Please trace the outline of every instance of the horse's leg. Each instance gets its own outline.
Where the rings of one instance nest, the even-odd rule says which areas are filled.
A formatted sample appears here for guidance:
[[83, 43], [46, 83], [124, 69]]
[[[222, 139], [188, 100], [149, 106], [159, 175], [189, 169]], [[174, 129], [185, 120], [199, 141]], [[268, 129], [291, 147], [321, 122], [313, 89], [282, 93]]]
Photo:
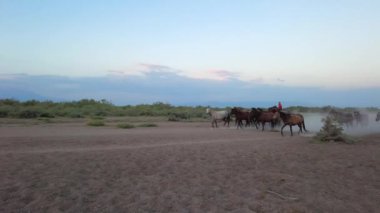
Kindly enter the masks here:
[[291, 123], [290, 126], [289, 124], [290, 128], [291, 136], [293, 136], [292, 127]]
[[296, 125], [299, 127], [299, 131], [298, 134], [302, 133], [302, 127], [300, 122], [299, 124]]
[[258, 130], [258, 122], [254, 121], [254, 124], [257, 130]]
[[283, 131], [284, 127], [288, 124], [284, 124], [281, 129], [281, 134], [283, 137]]
[[246, 123], [245, 127], [249, 127], [250, 125], [250, 120], [248, 119], [246, 119]]
[[215, 120], [215, 123], [217, 129], [218, 127], [217, 120]]
[[262, 124], [262, 131], [264, 131], [265, 121], [264, 121], [260, 124]]
[[213, 128], [217, 128], [217, 123], [216, 119], [213, 119], [212, 126]]

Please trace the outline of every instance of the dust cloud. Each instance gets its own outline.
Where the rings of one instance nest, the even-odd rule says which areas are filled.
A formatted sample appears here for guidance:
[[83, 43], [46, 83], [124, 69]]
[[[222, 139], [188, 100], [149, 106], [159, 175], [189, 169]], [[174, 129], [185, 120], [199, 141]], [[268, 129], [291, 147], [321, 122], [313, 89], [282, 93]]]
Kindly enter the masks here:
[[[376, 117], [376, 113], [370, 112], [359, 112], [362, 114], [367, 114], [368, 116], [368, 121], [358, 122], [355, 119], [352, 124], [353, 125], [344, 125], [343, 123], [342, 128], [344, 129], [344, 133], [351, 135], [364, 135], [376, 133], [380, 133], [380, 121], [378, 122], [375, 121]], [[314, 133], [319, 132], [321, 128], [323, 125], [322, 119], [327, 117], [328, 113], [300, 113], [304, 116], [305, 120], [306, 129], [312, 133]]]

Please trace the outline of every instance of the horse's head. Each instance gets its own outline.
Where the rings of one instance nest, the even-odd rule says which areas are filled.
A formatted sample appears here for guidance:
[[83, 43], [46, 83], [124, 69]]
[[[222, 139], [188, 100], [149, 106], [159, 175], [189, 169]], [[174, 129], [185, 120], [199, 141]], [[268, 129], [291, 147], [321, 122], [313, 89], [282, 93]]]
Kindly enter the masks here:
[[257, 108], [251, 108], [251, 112], [250, 110], [251, 115], [256, 116], [258, 116], [263, 112]]
[[278, 111], [278, 112], [280, 116], [282, 120], [283, 118], [283, 120], [288, 118], [290, 115], [291, 114], [283, 111]]
[[210, 114], [210, 108], [207, 108], [206, 111], [207, 114]]
[[268, 108], [267, 111], [275, 113], [275, 112], [279, 111], [279, 108], [276, 106], [275, 106]]
[[236, 107], [233, 107], [230, 112], [230, 114], [235, 114], [236, 116], [236, 113], [240, 110]]

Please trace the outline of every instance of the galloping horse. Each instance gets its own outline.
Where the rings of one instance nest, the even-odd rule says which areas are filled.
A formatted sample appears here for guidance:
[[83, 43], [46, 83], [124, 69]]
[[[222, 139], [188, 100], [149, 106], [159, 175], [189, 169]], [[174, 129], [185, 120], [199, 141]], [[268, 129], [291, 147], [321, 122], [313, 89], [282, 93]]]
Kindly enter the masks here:
[[[278, 126], [276, 125], [280, 125], [281, 121], [281, 119], [279, 113], [275, 113], [278, 112], [283, 109], [279, 109], [277, 106], [273, 106], [268, 108], [268, 112], [272, 112], [274, 113], [273, 122], [273, 127]], [[281, 106], [282, 108], [282, 105]]]
[[[258, 123], [261, 123], [262, 127], [262, 131], [264, 131], [265, 123], [270, 123], [272, 128], [273, 129], [277, 119], [279, 118], [278, 112], [268, 111], [264, 111], [260, 109], [252, 108], [251, 110], [251, 114], [252, 120], [253, 120]], [[257, 125], [256, 126], [257, 128]]]
[[206, 111], [206, 113], [210, 115], [212, 119], [212, 126], [214, 129], [214, 123], [216, 128], [218, 127], [217, 122], [218, 121], [224, 121], [224, 125], [228, 124], [229, 127], [230, 117], [230, 112], [229, 112], [225, 110], [221, 111], [217, 111], [207, 108]]
[[281, 134], [283, 137], [283, 130], [285, 126], [289, 125], [291, 134], [293, 137], [292, 126], [297, 125], [299, 128], [299, 133], [302, 132], [302, 127], [306, 133], [307, 131], [305, 127], [304, 118], [301, 114], [296, 114], [286, 113], [282, 111], [279, 111], [281, 119], [283, 120], [284, 124], [281, 129]]
[[344, 124], [348, 127], [353, 125], [354, 117], [352, 113], [341, 112], [333, 109], [329, 112], [329, 116], [330, 114], [334, 120], [335, 119], [338, 123], [343, 124]]
[[237, 128], [242, 128], [243, 126], [243, 122], [241, 121], [245, 120], [246, 122], [246, 126], [248, 126], [251, 122], [250, 111], [242, 109], [242, 108], [235, 107], [231, 109], [231, 115], [235, 115], [236, 120], [237, 124]]
[[377, 113], [376, 121], [379, 121], [380, 119], [380, 112]]
[[367, 126], [369, 123], [369, 119], [368, 114], [363, 114], [358, 111], [354, 111], [354, 117], [356, 121], [357, 126], [359, 124], [363, 126]]

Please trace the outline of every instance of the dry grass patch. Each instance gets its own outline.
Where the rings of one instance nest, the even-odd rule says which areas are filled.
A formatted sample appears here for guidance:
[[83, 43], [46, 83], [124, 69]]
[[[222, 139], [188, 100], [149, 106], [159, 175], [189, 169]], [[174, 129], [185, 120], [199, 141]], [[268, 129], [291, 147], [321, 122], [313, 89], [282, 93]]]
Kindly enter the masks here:
[[119, 128], [128, 129], [135, 128], [135, 125], [126, 123], [120, 123], [122, 124], [118, 124], [117, 127]]
[[156, 127], [159, 125], [152, 123], [146, 123], [138, 125], [138, 127]]
[[87, 122], [87, 125], [90, 126], [97, 126], [95, 127], [100, 126], [105, 126], [105, 123], [101, 120], [91, 120]]

